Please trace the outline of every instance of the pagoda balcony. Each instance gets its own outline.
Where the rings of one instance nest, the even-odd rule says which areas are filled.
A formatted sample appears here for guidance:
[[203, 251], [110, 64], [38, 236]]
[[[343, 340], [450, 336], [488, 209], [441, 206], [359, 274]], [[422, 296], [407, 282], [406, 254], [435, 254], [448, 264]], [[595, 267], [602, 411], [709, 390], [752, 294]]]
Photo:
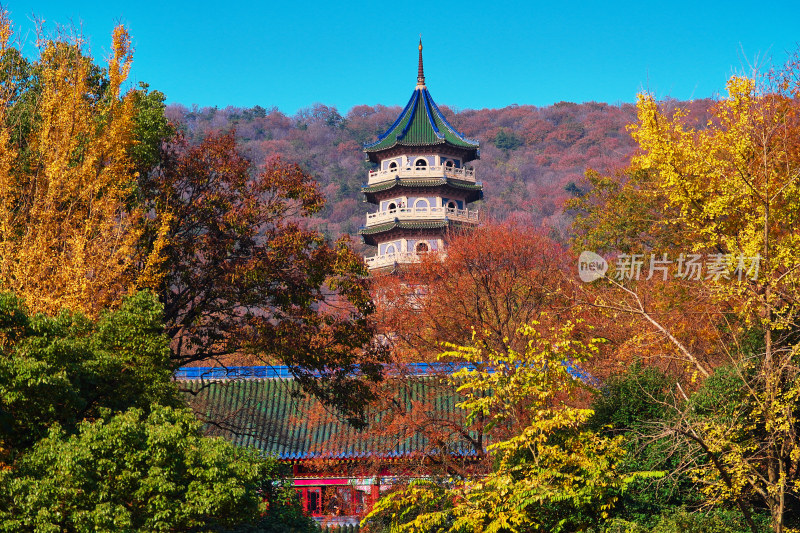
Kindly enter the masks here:
[[367, 185], [373, 185], [398, 178], [402, 179], [415, 178], [437, 178], [448, 177], [470, 182], [476, 182], [474, 169], [458, 168], [451, 166], [426, 166], [424, 167], [417, 167], [397, 168], [386, 170], [373, 170], [369, 172], [368, 181]]
[[365, 261], [369, 269], [375, 269], [398, 264], [405, 264], [416, 263], [420, 261], [420, 255], [413, 252], [399, 252], [392, 254], [378, 255], [370, 257], [365, 257]]
[[479, 210], [473, 210], [439, 207], [414, 208], [402, 207], [368, 214], [366, 225], [368, 227], [394, 220], [406, 221], [423, 220], [442, 220], [446, 219], [455, 221], [479, 223]]

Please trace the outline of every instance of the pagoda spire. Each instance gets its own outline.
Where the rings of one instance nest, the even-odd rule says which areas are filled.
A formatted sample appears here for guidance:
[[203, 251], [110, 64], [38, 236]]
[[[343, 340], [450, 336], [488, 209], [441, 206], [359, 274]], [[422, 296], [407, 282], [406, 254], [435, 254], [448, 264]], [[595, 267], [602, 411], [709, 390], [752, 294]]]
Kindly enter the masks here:
[[418, 72], [417, 85], [417, 89], [425, 88], [425, 80], [423, 64], [423, 60], [422, 51], [423, 49], [421, 37], [420, 35], [419, 48]]

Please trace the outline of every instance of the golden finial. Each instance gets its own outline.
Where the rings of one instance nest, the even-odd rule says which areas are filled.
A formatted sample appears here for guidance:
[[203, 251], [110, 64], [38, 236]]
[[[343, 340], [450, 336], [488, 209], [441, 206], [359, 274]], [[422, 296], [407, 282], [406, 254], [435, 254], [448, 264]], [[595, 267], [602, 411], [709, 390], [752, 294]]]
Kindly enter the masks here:
[[419, 48], [418, 76], [417, 83], [417, 88], [425, 88], [425, 78], [424, 73], [422, 51], [423, 49], [421, 35], [420, 33]]

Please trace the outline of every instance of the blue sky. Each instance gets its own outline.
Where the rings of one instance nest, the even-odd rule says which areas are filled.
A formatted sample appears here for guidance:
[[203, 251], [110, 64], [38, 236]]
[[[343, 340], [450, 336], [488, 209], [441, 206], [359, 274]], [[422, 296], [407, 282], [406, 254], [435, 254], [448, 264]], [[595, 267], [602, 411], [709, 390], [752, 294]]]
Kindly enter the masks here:
[[81, 27], [97, 60], [107, 55], [112, 27], [122, 21], [132, 33], [135, 51], [132, 81], [144, 81], [167, 95], [168, 102], [204, 106], [277, 107], [288, 114], [317, 102], [337, 107], [343, 114], [356, 104], [404, 105], [415, 85], [418, 35], [423, 37], [427, 84], [438, 103], [461, 109], [501, 107], [512, 104], [545, 106], [560, 101], [633, 102], [638, 91], [646, 88], [661, 97], [684, 99], [709, 97], [724, 91], [724, 83], [731, 74], [745, 72], [751, 64], [781, 63], [800, 45], [800, 2], [777, 0], [766, 2], [557, 2], [474, 1], [446, 2], [270, 2], [147, 0], [120, 2], [2, 0], [22, 36], [34, 41], [33, 15], [45, 20], [48, 27], [70, 23]]

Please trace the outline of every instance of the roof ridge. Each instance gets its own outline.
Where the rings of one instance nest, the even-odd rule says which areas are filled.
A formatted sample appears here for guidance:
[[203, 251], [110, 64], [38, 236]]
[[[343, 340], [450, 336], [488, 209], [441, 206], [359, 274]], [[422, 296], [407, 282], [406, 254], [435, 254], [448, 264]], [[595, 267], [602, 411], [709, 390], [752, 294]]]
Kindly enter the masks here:
[[398, 125], [406, 114], [415, 98], [415, 94], [412, 94], [411, 98], [392, 125], [390, 126], [388, 130], [381, 135], [379, 135], [378, 139], [374, 142], [365, 144], [363, 148], [367, 149], [378, 144], [386, 138]]
[[420, 91], [416, 90], [413, 94], [411, 99], [414, 103], [410, 110], [411, 114], [408, 118], [406, 124], [402, 130], [401, 133], [396, 136], [397, 140], [405, 138], [408, 132], [409, 128], [413, 125], [414, 119], [416, 115], [416, 110], [419, 104], [419, 95]]

